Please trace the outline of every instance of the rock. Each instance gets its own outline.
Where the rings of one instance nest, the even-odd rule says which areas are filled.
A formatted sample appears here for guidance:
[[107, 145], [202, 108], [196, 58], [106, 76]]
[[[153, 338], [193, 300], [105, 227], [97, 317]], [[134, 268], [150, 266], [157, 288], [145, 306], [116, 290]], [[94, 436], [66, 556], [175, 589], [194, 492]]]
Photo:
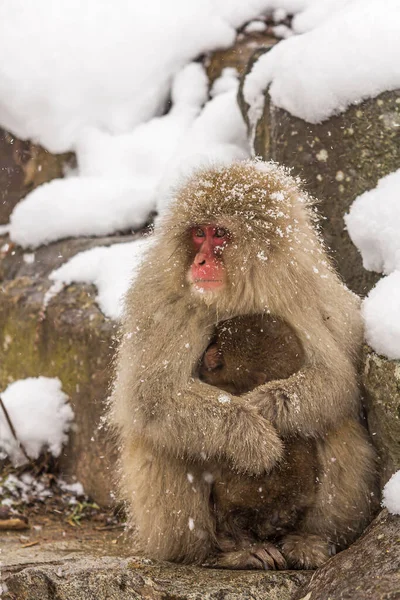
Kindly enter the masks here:
[[17, 248], [7, 253], [0, 262], [4, 278], [0, 290], [0, 390], [5, 389], [10, 382], [28, 377], [46, 376], [60, 378], [64, 392], [69, 396], [75, 416], [75, 428], [70, 434], [69, 441], [58, 461], [63, 476], [74, 478], [81, 482], [86, 493], [100, 505], [110, 505], [116, 457], [111, 443], [104, 429], [99, 429], [111, 376], [111, 367], [117, 325], [102, 314], [95, 300], [96, 290], [92, 286], [71, 285], [51, 300], [46, 310], [42, 309], [44, 296], [51, 284], [47, 277], [48, 273], [78, 251], [97, 245], [124, 240], [131, 241], [131, 236], [91, 240], [71, 240], [40, 248], [35, 252], [35, 263], [24, 262], [22, 250]]
[[52, 515], [47, 523], [46, 516], [33, 517], [29, 541], [36, 541], [38, 545], [22, 546], [17, 532], [0, 532], [0, 546], [2, 550], [2, 579], [8, 588], [8, 595], [2, 596], [2, 600], [136, 600], [143, 598], [150, 600], [221, 600], [225, 598], [231, 600], [247, 599], [258, 600], [289, 600], [295, 592], [307, 583], [312, 573], [308, 571], [265, 572], [219, 570], [160, 563], [132, 555], [134, 542], [120, 531], [99, 529], [93, 523], [82, 521], [81, 528], [73, 528], [67, 525], [61, 516]]
[[391, 361], [374, 353], [369, 347], [365, 346], [364, 351], [364, 362], [363, 383], [365, 391], [365, 402], [369, 429], [372, 435], [372, 439], [377, 448], [381, 462], [380, 467], [381, 487], [383, 487], [393, 473], [400, 469], [400, 361]]
[[385, 509], [369, 527], [360, 539], [349, 548], [331, 559], [323, 566], [315, 572], [308, 586], [295, 594], [293, 600], [398, 600], [400, 596], [400, 545], [399, 534], [400, 520], [399, 516], [389, 515]]
[[26, 568], [9, 576], [6, 580], [8, 592], [4, 600], [94, 600], [137, 600], [141, 598], [151, 600], [219, 600], [225, 598], [231, 600], [290, 600], [295, 592], [309, 579], [312, 573], [291, 571], [281, 572], [259, 572], [219, 570], [174, 565], [166, 563], [157, 563], [144, 559], [132, 557], [127, 559], [105, 557], [96, 559], [86, 557], [81, 559], [50, 565], [41, 565]]
[[[325, 219], [321, 222], [324, 237], [341, 274], [351, 289], [361, 295], [365, 295], [375, 284], [380, 276], [363, 268], [360, 254], [350, 239], [345, 228], [343, 217], [356, 197], [365, 191], [374, 187], [380, 178], [400, 168], [400, 90], [382, 93], [376, 98], [368, 99], [357, 105], [352, 105], [343, 113], [318, 124], [310, 124], [275, 106], [267, 93], [263, 115], [256, 127], [254, 142], [255, 153], [267, 160], [272, 159], [293, 168], [293, 173], [301, 176], [308, 191], [320, 200], [319, 209]], [[247, 117], [247, 106], [240, 91], [239, 100], [243, 114]], [[251, 71], [251, 61], [246, 72]], [[259, 50], [257, 56], [265, 51]]]
[[256, 49], [269, 49], [278, 42], [277, 38], [266, 32], [256, 33], [239, 33], [233, 46], [227, 49], [215, 51], [205, 58], [205, 64], [210, 86], [221, 74], [223, 69], [229, 67], [234, 68], [238, 71], [239, 75], [243, 75], [250, 59]]
[[14, 207], [26, 194], [41, 184], [56, 178], [63, 177], [65, 168], [74, 165], [74, 155], [70, 153], [55, 155], [51, 154], [42, 147], [27, 141], [22, 141], [10, 134], [0, 129], [0, 224], [7, 223]]

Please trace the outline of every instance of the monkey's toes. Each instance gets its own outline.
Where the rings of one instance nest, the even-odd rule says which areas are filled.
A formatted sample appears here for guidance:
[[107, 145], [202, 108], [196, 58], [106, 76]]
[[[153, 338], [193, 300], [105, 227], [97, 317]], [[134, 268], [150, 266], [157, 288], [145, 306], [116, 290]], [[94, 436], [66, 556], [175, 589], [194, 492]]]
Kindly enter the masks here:
[[285, 559], [279, 550], [272, 543], [266, 542], [265, 543], [249, 547], [241, 550], [222, 553], [216, 557], [213, 563], [213, 567], [221, 568], [240, 569], [245, 570], [249, 569], [266, 570], [281, 570], [287, 568], [287, 564]]
[[284, 555], [290, 567], [298, 569], [316, 569], [326, 562], [332, 554], [330, 544], [325, 540], [317, 535], [309, 534], [292, 534], [283, 538], [281, 545], [282, 554]]

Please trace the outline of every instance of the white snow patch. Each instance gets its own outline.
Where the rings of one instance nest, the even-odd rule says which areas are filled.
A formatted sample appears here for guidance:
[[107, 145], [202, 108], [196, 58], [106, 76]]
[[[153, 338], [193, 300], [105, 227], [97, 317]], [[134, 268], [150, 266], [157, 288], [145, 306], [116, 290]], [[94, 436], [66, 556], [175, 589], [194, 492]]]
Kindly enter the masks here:
[[64, 179], [57, 179], [38, 187], [15, 207], [10, 220], [10, 239], [26, 248], [34, 248], [63, 238], [96, 235], [106, 235], [129, 228], [140, 228], [146, 221], [149, 214], [154, 207], [152, 190], [145, 186], [139, 187], [132, 179], [111, 179], [92, 177], [73, 177]]
[[293, 20], [294, 33], [303, 33], [285, 40], [260, 57], [247, 77], [244, 86], [244, 96], [250, 107], [249, 116], [254, 126], [261, 115], [264, 102], [264, 92], [267, 88], [274, 104], [311, 123], [318, 123], [346, 109], [350, 104], [357, 103], [366, 98], [373, 97], [384, 91], [400, 88], [400, 67], [393, 57], [400, 54], [400, 13], [398, 0], [386, 0], [384, 7], [378, 0], [324, 0], [324, 2], [309, 3], [308, 8]]
[[362, 313], [364, 318], [366, 339], [373, 349], [391, 359], [400, 359], [400, 204], [398, 200], [400, 192], [400, 170], [381, 179], [375, 189], [368, 191], [356, 198], [345, 220], [350, 237], [361, 253], [364, 267], [369, 270], [381, 272], [388, 276], [381, 279], [364, 300], [362, 306]]
[[267, 26], [266, 21], [254, 20], [246, 25], [244, 31], [249, 34], [250, 33], [254, 33], [263, 32], [266, 30]]
[[[0, 3], [0, 55], [8, 58], [0, 63], [0, 120], [3, 127], [23, 139], [31, 139], [42, 144], [53, 153], [71, 150], [86, 127], [101, 129], [113, 134], [125, 133], [162, 112], [167, 99], [172, 77], [188, 62], [209, 51], [230, 46], [235, 38], [235, 29], [263, 13], [282, 7], [290, 12], [303, 10], [311, 0], [170, 0], [100, 2], [96, 0], [69, 0], [60, 10], [53, 0], [34, 2], [23, 0], [6, 0]], [[18, 48], [18, 52], [10, 52], [10, 48]]]
[[400, 170], [380, 179], [375, 188], [362, 194], [355, 199], [349, 212], [345, 217], [345, 221], [350, 237], [362, 254], [363, 264], [365, 269], [389, 274], [396, 269], [400, 269]]
[[395, 271], [380, 280], [364, 300], [362, 304], [362, 313], [365, 324], [365, 334], [366, 340], [371, 347], [378, 353], [386, 356], [390, 359], [400, 359], [400, 271]]
[[238, 87], [237, 73], [234, 69], [226, 68], [219, 79], [215, 82], [211, 91], [212, 98], [205, 106], [199, 116], [195, 119], [182, 140], [181, 148], [168, 164], [163, 178], [160, 183], [156, 194], [157, 198], [157, 210], [161, 213], [167, 208], [171, 199], [171, 193], [179, 183], [187, 177], [197, 168], [214, 164], [228, 164], [234, 160], [241, 160], [249, 157], [250, 153], [246, 127], [236, 100]]
[[52, 272], [49, 277], [58, 287], [71, 284], [72, 282], [94, 284], [98, 288], [97, 301], [103, 313], [110, 318], [117, 319], [121, 317], [123, 306], [122, 307], [123, 298], [145, 255], [152, 242], [152, 237], [147, 237], [132, 242], [116, 244], [109, 247], [98, 247], [79, 253], [62, 266]]
[[[56, 457], [60, 454], [62, 446], [67, 440], [67, 434], [69, 430], [74, 416], [66, 395], [62, 390], [62, 385], [58, 378], [37, 377], [39, 378], [29, 378], [11, 383], [1, 395], [2, 399], [19, 440], [23, 445], [30, 458], [37, 459], [42, 450], [46, 448]], [[12, 433], [5, 416], [4, 412], [0, 407], [0, 449], [7, 454], [14, 465], [24, 464], [26, 459]]]
[[10, 238], [22, 246], [31, 248], [71, 236], [107, 235], [119, 231], [140, 228], [147, 220], [150, 213], [157, 208], [161, 210], [169, 201], [171, 186], [199, 165], [245, 158], [249, 156], [246, 128], [236, 101], [238, 79], [235, 69], [225, 69], [213, 86], [210, 101], [201, 109], [206, 97], [207, 84], [204, 68], [197, 64], [189, 64], [175, 78], [172, 93], [175, 104], [168, 114], [137, 127], [132, 133], [116, 136], [97, 130], [84, 130], [77, 147], [80, 175], [52, 181], [36, 189], [17, 205], [11, 216]]
[[231, 399], [228, 395], [222, 394], [221, 393], [218, 397], [218, 402], [220, 402], [222, 404], [230, 404], [231, 400]]
[[80, 482], [68, 483], [61, 479], [58, 479], [58, 483], [62, 491], [68, 492], [74, 495], [75, 496], [84, 496], [85, 494], [83, 486]]
[[384, 487], [383, 492], [383, 496], [382, 505], [387, 508], [389, 512], [393, 514], [400, 515], [400, 469], [391, 477]]

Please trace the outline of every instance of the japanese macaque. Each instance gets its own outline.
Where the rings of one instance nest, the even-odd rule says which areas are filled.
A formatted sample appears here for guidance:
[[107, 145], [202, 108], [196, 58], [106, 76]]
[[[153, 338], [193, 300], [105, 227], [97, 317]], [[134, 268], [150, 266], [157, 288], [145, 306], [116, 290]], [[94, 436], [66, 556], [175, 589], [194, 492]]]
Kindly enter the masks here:
[[265, 314], [241, 316], [218, 323], [215, 329], [215, 338], [207, 349], [202, 360], [199, 370], [199, 378], [209, 384], [235, 395], [241, 395], [268, 381], [287, 378], [300, 369], [304, 361], [303, 349], [296, 335], [284, 321]]
[[[328, 433], [321, 448], [314, 438], [295, 437], [286, 439], [284, 459], [269, 473], [260, 477], [246, 477], [223, 468], [212, 468], [213, 478], [212, 495], [219, 547], [230, 551], [216, 557], [215, 563], [220, 566], [255, 568], [275, 568], [298, 567], [313, 568], [324, 562], [335, 549], [334, 544], [328, 546], [325, 539], [313, 537], [306, 552], [299, 561], [296, 553], [291, 552], [287, 542], [299, 542], [299, 535], [285, 535], [301, 526], [309, 509], [314, 513], [319, 500], [326, 501], [323, 497], [318, 498], [318, 478], [322, 473], [320, 466], [326, 462], [325, 449], [327, 444], [335, 443], [332, 433]], [[216, 324], [214, 339], [204, 354], [199, 369], [199, 376], [202, 381], [235, 395], [244, 394], [269, 381], [288, 378], [299, 370], [304, 364], [304, 353], [296, 335], [285, 322], [265, 314], [241, 316]], [[365, 434], [361, 426], [350, 419], [333, 436], [339, 435], [341, 442], [352, 448], [355, 440], [361, 441], [361, 446], [365, 446]], [[259, 540], [278, 540], [278, 547], [273, 544], [260, 544]], [[282, 545], [289, 562], [278, 549]], [[253, 546], [249, 556], [249, 546]]]
[[[357, 373], [362, 334], [358, 299], [345, 288], [331, 266], [314, 225], [315, 218], [311, 201], [284, 169], [272, 163], [249, 161], [197, 171], [177, 192], [174, 202], [155, 235], [154, 242], [127, 296], [109, 419], [117, 431], [121, 453], [121, 492], [138, 535], [141, 550], [149, 557], [187, 563], [210, 563], [235, 568], [315, 568], [328, 558], [334, 544], [340, 548], [353, 540], [370, 519], [370, 495], [374, 487], [374, 453], [358, 420], [360, 407]], [[221, 330], [221, 322], [238, 318], [263, 319], [283, 329], [275, 332], [276, 339], [289, 339], [285, 366], [285, 351], [270, 360], [280, 368], [268, 376], [263, 359], [258, 378], [249, 384], [247, 393], [236, 395], [234, 376], [228, 392], [200, 380], [201, 358]], [[259, 330], [260, 345], [266, 332]]]

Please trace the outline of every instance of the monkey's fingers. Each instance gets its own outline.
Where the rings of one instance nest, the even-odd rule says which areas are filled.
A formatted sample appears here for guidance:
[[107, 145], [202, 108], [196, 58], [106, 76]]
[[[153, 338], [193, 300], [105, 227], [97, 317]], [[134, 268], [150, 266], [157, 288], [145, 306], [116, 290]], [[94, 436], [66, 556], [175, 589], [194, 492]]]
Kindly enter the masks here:
[[266, 570], [281, 570], [287, 568], [287, 564], [285, 559], [277, 548], [271, 543], [268, 542], [258, 547], [251, 552], [254, 557], [260, 561], [265, 571]]
[[281, 570], [287, 568], [287, 564], [285, 559], [277, 548], [272, 543], [267, 542], [241, 550], [223, 552], [214, 558], [212, 562], [208, 566], [212, 566], [216, 568], [225, 568], [246, 570], [250, 569], [265, 570]]

